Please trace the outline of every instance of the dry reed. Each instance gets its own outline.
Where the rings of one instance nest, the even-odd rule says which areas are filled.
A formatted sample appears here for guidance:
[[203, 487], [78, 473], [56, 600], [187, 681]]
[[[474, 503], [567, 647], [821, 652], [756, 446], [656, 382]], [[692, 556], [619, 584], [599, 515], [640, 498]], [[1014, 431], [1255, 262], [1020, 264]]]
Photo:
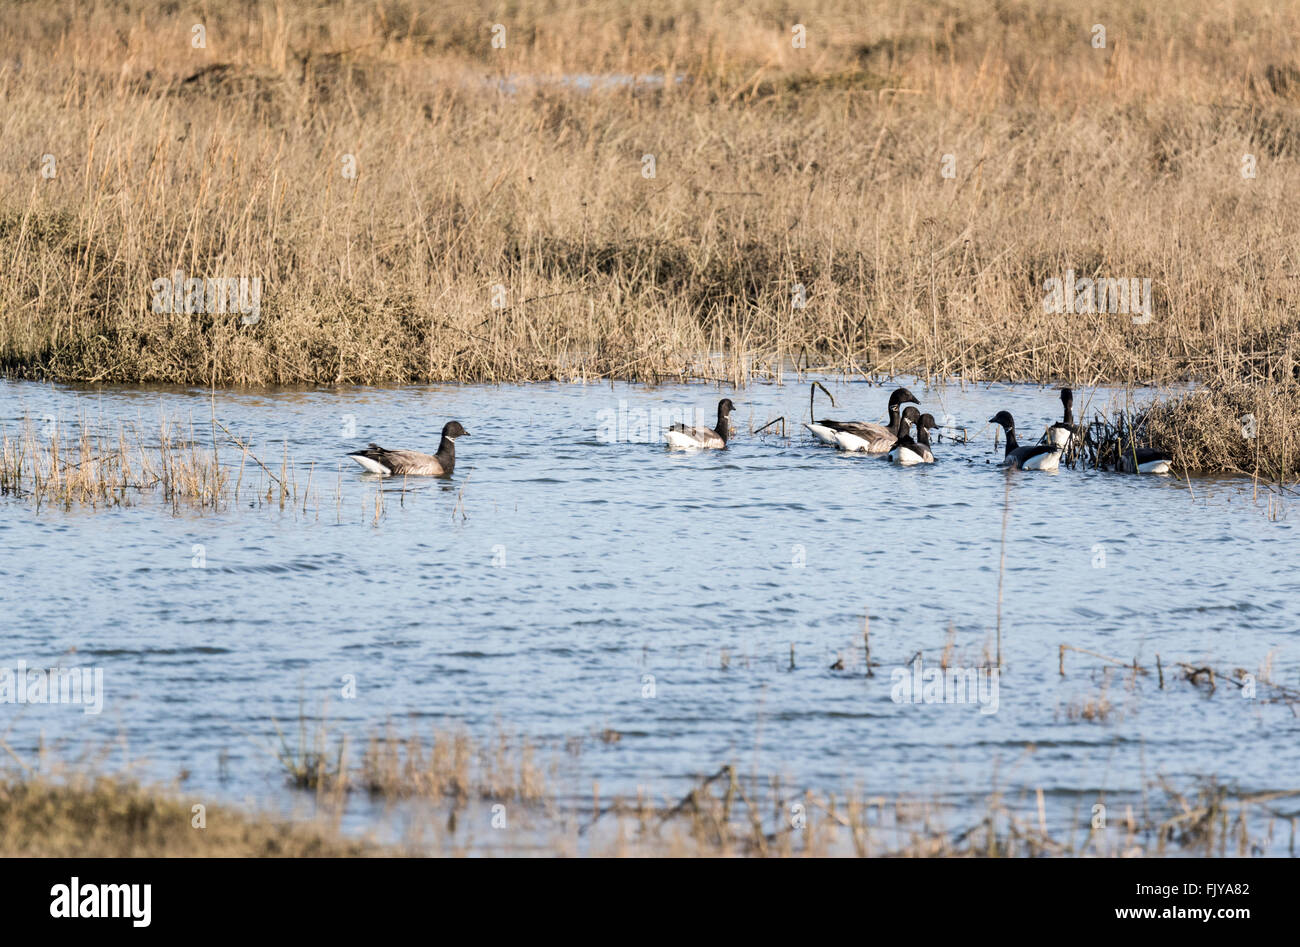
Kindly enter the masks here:
[[[0, 495], [21, 498], [33, 504], [37, 510], [46, 505], [70, 510], [74, 505], [95, 508], [135, 504], [145, 494], [174, 508], [201, 512], [221, 509], [241, 494], [263, 505], [295, 506], [300, 496], [305, 507], [309, 492], [306, 485], [300, 488], [286, 458], [277, 477], [237, 439], [226, 433], [241, 451], [228, 451], [223, 463], [213, 422], [210, 446], [201, 446], [193, 426], [162, 415], [156, 433], [145, 434], [141, 423], [122, 423], [112, 429], [83, 418], [71, 426], [48, 421], [38, 427], [29, 418], [15, 434], [0, 430]], [[244, 470], [251, 457], [256, 475]]]
[[[793, 365], [848, 372], [1130, 384], [1224, 378], [1252, 386], [1296, 383], [1300, 279], [1292, 243], [1300, 197], [1292, 187], [1300, 139], [1300, 75], [1291, 38], [1300, 30], [1300, 8], [1283, 0], [1255, 4], [1111, 2], [1084, 11], [1068, 0], [973, 0], [944, 7], [819, 0], [799, 10], [808, 46], [794, 49], [786, 5], [522, 3], [505, 16], [491, 3], [428, 8], [395, 0], [335, 4], [235, 2], [204, 10], [205, 48], [191, 45], [194, 16], [160, 0], [125, 9], [109, 3], [16, 4], [0, 9], [0, 96], [6, 105], [0, 176], [0, 369], [17, 376], [87, 381], [330, 384], [613, 377], [644, 379], [779, 377]], [[1043, 283], [1070, 270], [1081, 276], [1151, 279], [1154, 316], [1045, 313]], [[260, 316], [152, 311], [153, 281], [178, 271], [195, 278], [261, 277], [265, 287]], [[492, 48], [492, 23], [507, 27], [506, 48]], [[1106, 48], [1091, 45], [1095, 22], [1107, 26]], [[581, 75], [651, 78], [584, 82]]]

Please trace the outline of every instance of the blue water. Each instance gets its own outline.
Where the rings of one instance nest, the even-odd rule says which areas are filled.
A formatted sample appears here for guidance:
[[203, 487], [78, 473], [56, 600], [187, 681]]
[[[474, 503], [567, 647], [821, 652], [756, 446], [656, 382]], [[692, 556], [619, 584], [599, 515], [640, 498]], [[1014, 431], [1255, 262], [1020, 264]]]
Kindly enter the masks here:
[[[361, 740], [391, 719], [491, 735], [500, 726], [549, 747], [581, 739], [582, 754], [565, 756], [566, 788], [675, 798], [723, 763], [797, 787], [940, 799], [978, 813], [989, 791], [1045, 792], [1054, 829], [1082, 825], [1096, 797], [1133, 800], [1158, 776], [1186, 790], [1211, 775], [1246, 792], [1300, 788], [1300, 720], [1285, 703], [1248, 698], [1224, 682], [1211, 694], [1180, 679], [1176, 661], [1257, 672], [1268, 661], [1274, 681], [1300, 686], [1300, 541], [1293, 517], [1271, 518], [1248, 482], [1077, 472], [1004, 474], [986, 419], [1004, 407], [1035, 435], [1059, 415], [1054, 390], [1000, 385], [936, 388], [910, 383], [928, 411], [969, 428], [971, 443], [938, 443], [936, 465], [905, 469], [820, 447], [797, 423], [809, 419], [806, 384], [719, 391], [707, 386], [538, 385], [216, 393], [215, 414], [277, 471], [287, 448], [300, 485], [313, 478], [306, 510], [258, 504], [249, 494], [219, 513], [180, 511], [147, 496], [124, 508], [64, 510], [0, 499], [3, 665], [102, 667], [106, 702], [99, 716], [68, 706], [0, 704], [8, 744], [31, 760], [41, 739], [67, 755], [110, 744], [150, 775], [219, 797], [280, 806], [294, 795], [269, 749], [277, 730], [326, 707], [333, 728]], [[203, 390], [80, 389], [0, 382], [0, 418], [11, 437], [25, 422], [154, 427], [161, 412], [206, 427], [212, 395]], [[930, 667], [954, 631], [953, 664], [978, 668], [995, 654], [1004, 503], [1009, 501], [1001, 623], [1004, 663], [995, 713], [970, 704], [901, 704], [891, 699], [892, 673], [919, 652]], [[465, 424], [453, 479], [379, 483], [343, 457], [368, 442], [433, 451], [446, 419]], [[691, 409], [710, 425], [722, 394], [737, 401], [737, 436], [726, 451], [677, 455], [639, 437], [638, 410]], [[1071, 652], [1058, 674], [1061, 643], [1153, 667], [1159, 652], [1168, 681], [1111, 674], [1106, 719], [1092, 722], [1071, 711], [1102, 692], [1102, 660]], [[818, 398], [817, 416], [881, 420], [887, 388], [826, 380], [840, 407]], [[749, 432], [784, 414], [790, 437]], [[862, 630], [868, 615], [874, 676], [866, 677]], [[342, 697], [344, 676], [356, 676], [356, 698]], [[595, 736], [608, 727], [623, 735], [611, 744]]]

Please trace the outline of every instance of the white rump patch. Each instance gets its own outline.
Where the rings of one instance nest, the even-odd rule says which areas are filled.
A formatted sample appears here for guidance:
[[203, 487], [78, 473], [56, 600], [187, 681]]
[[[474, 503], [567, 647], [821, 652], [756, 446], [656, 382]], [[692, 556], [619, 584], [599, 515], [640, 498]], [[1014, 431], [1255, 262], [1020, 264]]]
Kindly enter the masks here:
[[1138, 465], [1138, 473], [1163, 474], [1170, 472], [1170, 461], [1163, 459], [1159, 459], [1143, 463]]
[[814, 436], [820, 442], [833, 446], [837, 446], [836, 431], [828, 427], [818, 424], [811, 424], [805, 423], [804, 425]]
[[683, 450], [698, 449], [704, 446], [690, 435], [680, 431], [668, 430], [665, 434], [665, 439], [669, 449]]
[[369, 457], [356, 453], [348, 455], [367, 471], [385, 476], [391, 475], [391, 471], [385, 466]]
[[881, 452], [878, 450], [873, 451], [871, 442], [854, 434], [846, 432], [835, 432], [836, 442], [841, 449], [851, 452]]
[[924, 456], [913, 451], [905, 447], [894, 450], [889, 455], [889, 460], [895, 464], [907, 466], [912, 465], [921, 464], [929, 462]]
[[1052, 471], [1059, 469], [1060, 451], [1053, 451], [1041, 453], [1028, 459], [1021, 465], [1021, 469], [1030, 470]]

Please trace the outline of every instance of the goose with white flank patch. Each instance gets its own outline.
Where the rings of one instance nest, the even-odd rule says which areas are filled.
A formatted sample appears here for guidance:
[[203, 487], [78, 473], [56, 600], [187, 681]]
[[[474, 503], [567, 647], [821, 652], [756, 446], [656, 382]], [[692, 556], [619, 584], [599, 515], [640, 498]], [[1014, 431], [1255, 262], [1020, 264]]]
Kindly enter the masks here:
[[386, 450], [373, 443], [365, 450], [347, 454], [367, 471], [384, 476], [422, 476], [445, 477], [452, 475], [455, 464], [455, 438], [470, 435], [458, 421], [451, 421], [444, 425], [438, 450], [432, 455], [410, 450]]
[[702, 426], [690, 427], [680, 423], [672, 426], [665, 434], [666, 443], [670, 449], [679, 450], [709, 449], [726, 449], [729, 432], [729, 423], [728, 416], [735, 407], [731, 399], [725, 398], [719, 402], [716, 428], [710, 429]]
[[[930, 413], [920, 414], [915, 407], [908, 406], [903, 412], [902, 417], [903, 432], [889, 451], [888, 458], [890, 462], [903, 466], [933, 463], [934, 457], [931, 450], [928, 431], [937, 427], [934, 417]], [[915, 438], [911, 436], [909, 428], [912, 422], [916, 422], [917, 430]]]
[[905, 403], [919, 404], [918, 400], [907, 388], [898, 388], [891, 394], [888, 405], [889, 425], [866, 422], [845, 422], [823, 419], [814, 424], [803, 425], [819, 440], [851, 452], [886, 453], [899, 438], [902, 425], [900, 406]]
[[1072, 413], [1073, 396], [1071, 388], [1062, 388], [1060, 396], [1063, 406], [1063, 420], [1052, 425], [1048, 430], [1048, 438], [1051, 443], [1063, 449], [1067, 447], [1074, 433], [1074, 425]]
[[1128, 473], [1135, 473], [1166, 474], [1171, 470], [1172, 456], [1165, 452], [1143, 447], [1131, 447], [1121, 453], [1118, 465], [1120, 471]]
[[1035, 445], [1019, 445], [1016, 439], [1013, 418], [1007, 411], [1001, 411], [988, 421], [1001, 426], [1005, 429], [1006, 443], [1004, 460], [1001, 465], [1016, 469], [1049, 471], [1058, 469], [1062, 448], [1054, 443]]

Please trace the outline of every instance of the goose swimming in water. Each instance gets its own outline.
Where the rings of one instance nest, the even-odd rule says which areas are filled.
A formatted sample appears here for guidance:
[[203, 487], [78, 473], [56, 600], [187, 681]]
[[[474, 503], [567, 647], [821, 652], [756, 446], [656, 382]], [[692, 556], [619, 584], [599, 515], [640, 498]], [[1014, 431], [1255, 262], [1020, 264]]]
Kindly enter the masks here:
[[1121, 453], [1118, 466], [1122, 472], [1130, 473], [1134, 472], [1139, 473], [1166, 474], [1170, 471], [1172, 456], [1168, 453], [1149, 448], [1131, 448]]
[[1019, 445], [1015, 437], [1014, 420], [1008, 412], [1000, 411], [988, 422], [1001, 425], [1005, 429], [1006, 445], [1003, 465], [1016, 469], [1049, 471], [1058, 469], [1062, 448], [1054, 443], [1035, 445]]
[[719, 402], [716, 428], [710, 429], [702, 426], [690, 427], [680, 423], [672, 426], [665, 434], [666, 443], [670, 449], [682, 450], [701, 449], [726, 449], [729, 430], [728, 414], [736, 408], [730, 399], [724, 398]]
[[[908, 406], [902, 413], [902, 432], [888, 454], [889, 462], [901, 465], [909, 465], [933, 463], [934, 459], [930, 446], [928, 431], [936, 428], [935, 420], [930, 413], [920, 414], [913, 406]], [[914, 439], [910, 434], [910, 425], [913, 421], [917, 424], [917, 432]]]
[[890, 423], [886, 425], [868, 422], [845, 422], [823, 419], [814, 424], [803, 425], [818, 439], [824, 443], [835, 445], [846, 451], [864, 451], [870, 453], [883, 453], [888, 451], [899, 438], [901, 427], [900, 406], [908, 402], [919, 404], [918, 400], [907, 388], [898, 388], [890, 396], [888, 407]]
[[438, 450], [432, 455], [410, 450], [386, 450], [373, 443], [365, 450], [347, 454], [367, 471], [384, 476], [451, 476], [455, 465], [455, 453], [454, 442], [457, 437], [470, 435], [458, 421], [451, 421], [444, 425]]
[[1060, 398], [1063, 404], [1063, 420], [1052, 425], [1048, 430], [1048, 437], [1051, 443], [1063, 449], [1068, 446], [1074, 431], [1074, 424], [1072, 414], [1072, 407], [1073, 399], [1072, 390], [1064, 387], [1061, 391]]

